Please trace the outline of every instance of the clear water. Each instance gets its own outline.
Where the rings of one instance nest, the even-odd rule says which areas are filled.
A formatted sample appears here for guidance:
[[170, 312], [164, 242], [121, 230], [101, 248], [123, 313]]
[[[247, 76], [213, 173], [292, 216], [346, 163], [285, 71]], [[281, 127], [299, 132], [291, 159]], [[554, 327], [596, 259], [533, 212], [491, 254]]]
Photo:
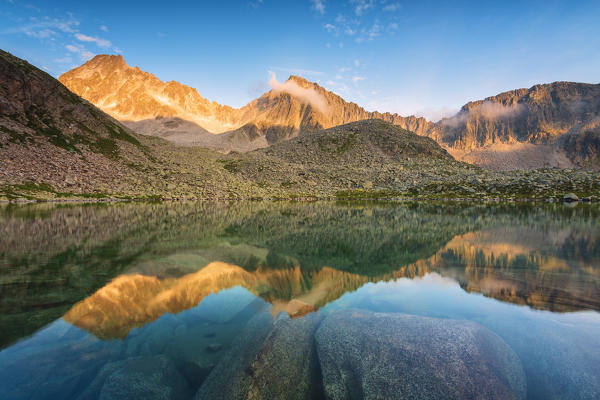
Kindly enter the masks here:
[[[460, 330], [469, 320], [498, 337], [506, 354], [516, 354], [513, 373], [524, 378], [523, 392], [514, 396], [535, 399], [600, 398], [600, 208], [595, 206], [435, 203], [253, 203], [210, 203], [43, 205], [2, 206], [0, 214], [0, 399], [177, 398], [315, 398], [332, 396], [325, 377], [329, 368], [318, 344], [322, 325], [333, 315], [376, 311], [386, 322], [403, 315], [435, 318], [432, 323], [456, 319]], [[376, 341], [376, 371], [383, 376], [397, 366], [387, 356], [400, 346], [413, 346], [423, 356], [411, 366], [437, 385], [447, 371], [439, 371], [440, 349], [415, 344], [401, 328], [391, 341], [383, 341], [366, 326], [338, 326], [338, 330]], [[370, 398], [385, 392], [386, 379], [368, 388], [365, 366], [345, 365], [355, 373], [344, 381], [352, 396]], [[332, 362], [356, 354], [358, 360], [368, 358], [368, 349], [341, 341], [332, 345], [340, 351], [327, 354]], [[408, 372], [394, 377], [392, 385], [408, 385], [412, 378]], [[473, 381], [483, 399], [493, 382]], [[441, 338], [443, 348], [453, 350], [461, 339]], [[497, 351], [482, 344], [482, 353]], [[276, 331], [275, 326], [290, 326], [288, 330]], [[441, 369], [453, 368], [453, 359]], [[290, 392], [276, 392], [288, 385]]]

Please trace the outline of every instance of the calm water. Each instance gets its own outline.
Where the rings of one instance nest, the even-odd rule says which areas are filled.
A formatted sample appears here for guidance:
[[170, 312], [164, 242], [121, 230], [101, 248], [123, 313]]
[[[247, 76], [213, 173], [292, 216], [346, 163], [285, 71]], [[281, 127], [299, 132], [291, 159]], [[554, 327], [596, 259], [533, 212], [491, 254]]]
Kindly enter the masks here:
[[478, 205], [443, 203], [205, 203], [0, 206], [0, 399], [99, 399], [342, 398], [439, 397], [562, 399], [600, 399], [600, 207], [592, 205]]

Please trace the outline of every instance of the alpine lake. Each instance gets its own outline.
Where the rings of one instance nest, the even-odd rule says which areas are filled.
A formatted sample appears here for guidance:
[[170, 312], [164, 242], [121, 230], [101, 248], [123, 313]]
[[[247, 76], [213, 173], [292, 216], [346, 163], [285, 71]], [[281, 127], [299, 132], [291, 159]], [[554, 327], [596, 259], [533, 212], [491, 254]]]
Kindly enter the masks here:
[[0, 399], [394, 399], [430, 398], [509, 399], [600, 399], [600, 204], [445, 202], [143, 202], [65, 204], [4, 204], [0, 208]]

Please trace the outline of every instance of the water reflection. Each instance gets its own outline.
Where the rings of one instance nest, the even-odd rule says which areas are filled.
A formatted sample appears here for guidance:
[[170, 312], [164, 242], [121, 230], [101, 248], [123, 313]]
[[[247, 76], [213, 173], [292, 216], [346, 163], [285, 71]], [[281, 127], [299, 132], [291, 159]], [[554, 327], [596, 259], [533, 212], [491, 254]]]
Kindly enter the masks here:
[[[422, 386], [432, 384], [427, 376], [446, 376], [440, 365], [463, 363], [473, 386], [453, 385], [457, 397], [474, 396], [473, 387], [487, 388], [487, 398], [594, 398], [600, 391], [600, 376], [593, 371], [600, 358], [600, 228], [596, 223], [600, 213], [597, 206], [478, 205], [417, 203], [347, 204], [321, 203], [179, 203], [66, 206], [34, 205], [0, 208], [0, 307], [1, 345], [7, 348], [0, 353], [0, 395], [4, 398], [105, 398], [141, 395], [125, 390], [141, 379], [144, 397], [199, 398], [229, 398], [248, 393], [257, 398], [288, 397], [283, 387], [273, 381], [296, 382], [307, 398], [324, 395], [335, 397], [336, 378], [326, 372], [347, 368], [357, 390], [366, 382], [389, 382], [386, 372], [410, 376]], [[378, 317], [419, 339], [420, 346], [367, 332], [368, 326], [378, 326]], [[419, 352], [439, 345], [480, 355], [470, 360], [436, 358]], [[356, 348], [385, 349], [377, 358], [394, 364], [366, 365], [368, 357]], [[429, 375], [422, 376], [403, 363], [407, 349], [416, 349], [412, 356]], [[369, 395], [385, 397], [387, 389], [410, 395], [410, 386], [392, 387], [373, 383], [380, 391]], [[344, 354], [344, 362], [327, 356], [334, 364], [319, 364], [318, 354]], [[340, 349], [338, 343], [352, 343], [358, 337], [367, 337], [374, 341]], [[364, 370], [379, 370], [381, 376], [353, 376]], [[352, 325], [359, 320], [367, 321], [363, 327]], [[274, 367], [287, 359], [286, 368]], [[324, 328], [339, 325], [343, 330]]]

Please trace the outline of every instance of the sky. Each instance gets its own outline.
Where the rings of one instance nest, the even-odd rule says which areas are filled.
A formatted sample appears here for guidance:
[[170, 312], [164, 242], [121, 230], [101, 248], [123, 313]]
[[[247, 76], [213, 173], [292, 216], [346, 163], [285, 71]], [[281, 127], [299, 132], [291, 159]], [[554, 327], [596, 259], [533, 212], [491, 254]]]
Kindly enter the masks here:
[[137, 66], [164, 81], [174, 80], [193, 87], [205, 98], [239, 108], [268, 90], [273, 73], [281, 83], [291, 74], [300, 75], [369, 110], [421, 116], [434, 120], [451, 115], [467, 102], [495, 95], [504, 91], [557, 81], [600, 83], [600, 0], [461, 1], [321, 0], [171, 1], [40, 1], [0, 0], [0, 48], [26, 60], [56, 77], [98, 54], [122, 54], [129, 65]]

